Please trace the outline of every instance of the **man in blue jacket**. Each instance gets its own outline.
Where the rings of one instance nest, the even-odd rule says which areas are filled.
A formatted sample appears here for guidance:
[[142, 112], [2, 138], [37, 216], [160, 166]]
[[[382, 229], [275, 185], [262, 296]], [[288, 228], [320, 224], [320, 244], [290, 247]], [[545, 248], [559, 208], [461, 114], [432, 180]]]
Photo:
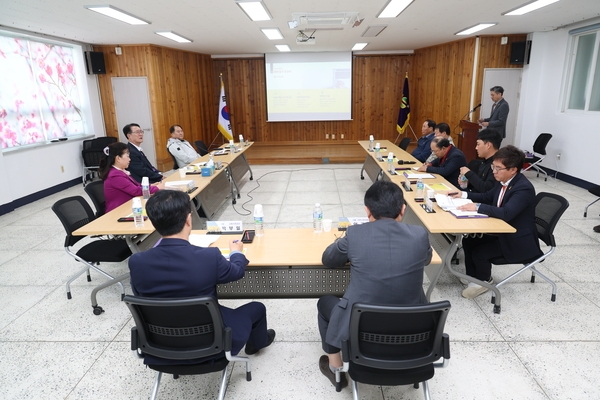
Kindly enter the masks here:
[[422, 128], [422, 136], [418, 139], [417, 146], [411, 154], [414, 157], [420, 161], [425, 162], [431, 153], [430, 144], [434, 136], [434, 130], [436, 126], [436, 122], [432, 120], [428, 119], [423, 123]]

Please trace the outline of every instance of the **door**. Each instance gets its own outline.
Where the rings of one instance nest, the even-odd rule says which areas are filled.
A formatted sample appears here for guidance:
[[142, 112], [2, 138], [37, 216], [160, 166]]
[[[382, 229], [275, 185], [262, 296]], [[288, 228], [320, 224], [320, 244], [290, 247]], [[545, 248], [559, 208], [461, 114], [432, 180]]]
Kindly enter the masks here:
[[122, 131], [123, 126], [132, 123], [138, 123], [144, 132], [144, 140], [141, 146], [144, 153], [152, 165], [156, 166], [156, 154], [151, 111], [150, 104], [148, 86], [146, 77], [111, 77], [117, 122], [119, 129], [120, 142], [128, 142]]
[[489, 117], [493, 103], [490, 97], [490, 88], [496, 86], [500, 86], [504, 88], [503, 98], [509, 103], [509, 112], [506, 127], [506, 137], [502, 142], [502, 147], [510, 144], [514, 145], [516, 141], [516, 126], [518, 114], [522, 71], [522, 68], [484, 68], [483, 84], [481, 101], [482, 105], [480, 114], [483, 119]]

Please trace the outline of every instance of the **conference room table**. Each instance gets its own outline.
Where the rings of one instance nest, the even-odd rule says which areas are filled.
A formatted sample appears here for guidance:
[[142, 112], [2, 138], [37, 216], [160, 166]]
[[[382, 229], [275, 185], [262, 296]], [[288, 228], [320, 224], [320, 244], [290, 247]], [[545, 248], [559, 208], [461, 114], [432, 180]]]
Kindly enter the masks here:
[[[229, 151], [222, 155], [213, 156], [215, 162], [220, 161], [223, 167], [210, 176], [203, 176], [199, 174], [188, 174], [182, 179], [177, 171], [163, 180], [166, 184], [181, 181], [192, 181], [195, 188], [188, 193], [192, 204], [194, 199], [208, 220], [212, 219], [216, 213], [230, 196], [235, 204], [235, 194], [239, 195], [238, 183], [234, 182], [236, 177], [238, 181], [248, 172], [252, 173], [244, 153], [252, 144], [252, 141], [246, 145], [238, 147], [238, 151], [234, 153]], [[119, 218], [131, 216], [132, 212], [132, 199], [73, 232], [74, 236], [112, 235], [124, 237], [129, 248], [134, 253], [144, 250], [152, 246], [159, 238], [150, 220], [146, 219], [143, 226], [137, 228], [133, 222], [118, 222]], [[99, 291], [126, 278], [119, 276], [95, 287], [91, 294], [92, 306], [96, 313], [97, 307], [96, 295]], [[197, 209], [193, 206], [192, 223], [195, 229], [203, 228], [204, 224], [198, 213]], [[211, 155], [207, 154], [189, 165], [208, 161]], [[143, 206], [146, 201], [142, 200]]]
[[[369, 141], [358, 141], [367, 154], [361, 173], [361, 179], [364, 179], [364, 171], [372, 180], [383, 179], [396, 183], [403, 189], [407, 208], [403, 222], [424, 226], [428, 231], [432, 247], [440, 254], [442, 261], [440, 266], [428, 266], [425, 271], [430, 281], [426, 294], [428, 301], [440, 277], [444, 268], [457, 277], [485, 286], [494, 292], [496, 301], [494, 308], [495, 313], [500, 313], [501, 296], [500, 292], [496, 287], [459, 272], [452, 268], [452, 258], [456, 251], [461, 246], [463, 236], [472, 235], [513, 233], [517, 230], [503, 220], [491, 217], [485, 218], [457, 218], [449, 212], [443, 211], [434, 201], [433, 206], [433, 212], [429, 213], [423, 208], [424, 203], [415, 201], [415, 193], [414, 189], [416, 185], [412, 184], [412, 191], [407, 191], [404, 185], [406, 178], [403, 173], [419, 173], [413, 169], [423, 164], [388, 140], [380, 140], [380, 145], [385, 148], [382, 152], [383, 161], [377, 161], [375, 152], [369, 152]], [[405, 164], [399, 165], [397, 161], [394, 162], [394, 168], [410, 168], [406, 170], [399, 170], [392, 174], [388, 172], [387, 155], [391, 151], [398, 160], [415, 162], [415, 164]], [[443, 184], [452, 191], [461, 191], [450, 182], [435, 173], [435, 178], [423, 179], [425, 185]], [[428, 188], [425, 186], [425, 197]], [[442, 193], [448, 190], [437, 190]]]

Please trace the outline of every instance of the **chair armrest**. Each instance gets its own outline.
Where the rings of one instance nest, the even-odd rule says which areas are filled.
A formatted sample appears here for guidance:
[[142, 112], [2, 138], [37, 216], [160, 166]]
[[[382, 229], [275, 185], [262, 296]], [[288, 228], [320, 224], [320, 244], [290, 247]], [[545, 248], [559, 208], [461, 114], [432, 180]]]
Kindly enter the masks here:
[[345, 362], [349, 362], [349, 349], [348, 340], [342, 340], [342, 352], [341, 350], [342, 356], [342, 361]]
[[232, 331], [230, 327], [226, 327], [225, 329], [224, 327], [224, 349], [226, 352], [230, 352], [232, 348]]
[[131, 350], [138, 350], [139, 346], [138, 347], [138, 343], [137, 326], [136, 328], [135, 326], [131, 328]]
[[449, 335], [445, 333], [444, 332], [442, 339], [442, 347], [443, 357], [446, 359], [450, 359], [450, 342]]

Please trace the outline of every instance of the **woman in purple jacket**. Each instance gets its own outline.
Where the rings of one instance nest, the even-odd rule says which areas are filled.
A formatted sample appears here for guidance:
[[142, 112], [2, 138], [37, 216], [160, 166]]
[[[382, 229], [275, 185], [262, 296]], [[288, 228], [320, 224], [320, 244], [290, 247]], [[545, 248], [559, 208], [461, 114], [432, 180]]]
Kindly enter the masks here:
[[[142, 196], [142, 186], [130, 176], [126, 169], [129, 165], [130, 161], [129, 151], [127, 145], [120, 142], [110, 144], [104, 150], [105, 155], [100, 162], [99, 175], [104, 182], [104, 194], [106, 202], [106, 213], [112, 210], [136, 196]], [[150, 185], [150, 193], [152, 194], [164, 188], [164, 184], [161, 182]]]

